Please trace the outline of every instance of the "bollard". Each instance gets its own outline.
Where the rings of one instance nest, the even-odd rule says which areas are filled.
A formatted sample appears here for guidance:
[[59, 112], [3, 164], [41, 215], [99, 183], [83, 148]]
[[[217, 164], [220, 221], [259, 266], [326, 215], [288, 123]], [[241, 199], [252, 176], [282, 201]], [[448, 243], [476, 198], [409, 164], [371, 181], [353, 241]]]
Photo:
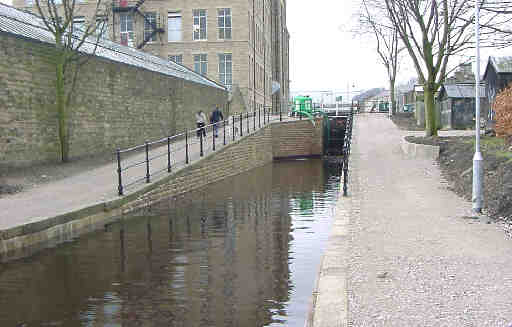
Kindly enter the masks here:
[[225, 147], [226, 143], [226, 126], [227, 120], [224, 120], [223, 123], [223, 144]]
[[253, 129], [255, 132], [256, 128], [256, 112], [254, 108], [253, 113]]
[[232, 119], [232, 136], [234, 142], [235, 140], [235, 117], [233, 114]]
[[116, 151], [117, 155], [118, 169], [117, 168], [118, 174], [118, 193], [121, 197], [123, 194], [122, 178], [121, 159], [121, 153], [119, 147]]
[[251, 133], [250, 132], [250, 126], [249, 121], [250, 123], [249, 118], [249, 114], [247, 111], [246, 115], [247, 127], [247, 134]]

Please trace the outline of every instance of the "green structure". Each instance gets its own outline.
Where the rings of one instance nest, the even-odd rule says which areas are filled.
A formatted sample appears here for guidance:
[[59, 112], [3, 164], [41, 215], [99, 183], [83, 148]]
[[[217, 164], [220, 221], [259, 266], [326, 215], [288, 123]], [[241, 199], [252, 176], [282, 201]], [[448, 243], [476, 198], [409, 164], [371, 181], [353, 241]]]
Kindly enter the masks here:
[[295, 114], [303, 115], [308, 117], [312, 117], [313, 113], [313, 104], [312, 99], [308, 96], [298, 96], [294, 98], [294, 102], [292, 112]]

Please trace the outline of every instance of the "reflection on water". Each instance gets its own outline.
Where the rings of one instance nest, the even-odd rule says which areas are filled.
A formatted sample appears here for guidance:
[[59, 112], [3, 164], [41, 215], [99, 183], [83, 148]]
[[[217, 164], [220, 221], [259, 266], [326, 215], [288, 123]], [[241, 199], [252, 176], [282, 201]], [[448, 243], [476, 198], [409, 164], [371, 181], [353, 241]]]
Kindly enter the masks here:
[[303, 326], [320, 261], [320, 257], [328, 235], [338, 188], [338, 180], [319, 160], [277, 162], [185, 195], [168, 199], [100, 231], [40, 253], [34, 257], [0, 265], [0, 326], [254, 326]]

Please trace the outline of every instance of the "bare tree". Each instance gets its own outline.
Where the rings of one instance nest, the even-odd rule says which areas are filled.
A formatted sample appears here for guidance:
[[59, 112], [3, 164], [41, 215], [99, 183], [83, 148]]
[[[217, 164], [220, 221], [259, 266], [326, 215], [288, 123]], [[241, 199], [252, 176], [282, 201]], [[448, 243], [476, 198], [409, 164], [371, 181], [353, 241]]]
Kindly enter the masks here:
[[468, 48], [471, 42], [471, 26], [473, 19], [471, 15], [471, 7], [466, 0], [385, 0], [388, 16], [396, 29], [415, 67], [419, 81], [423, 86], [424, 92], [426, 127], [426, 136], [437, 136], [435, 101], [434, 96], [443, 82], [447, 74], [448, 64], [450, 57]]
[[362, 0], [362, 9], [360, 15], [360, 32], [372, 34], [376, 40], [376, 50], [382, 63], [385, 67], [387, 71], [390, 94], [392, 114], [395, 114], [397, 109], [395, 96], [395, 85], [399, 62], [399, 54], [404, 48], [399, 46], [399, 35], [397, 30], [386, 17], [388, 12], [375, 0]]
[[54, 60], [56, 78], [55, 83], [55, 90], [56, 100], [55, 107], [58, 119], [58, 130], [62, 163], [69, 161], [69, 125], [68, 120], [70, 112], [70, 106], [81, 67], [95, 54], [99, 41], [105, 33], [109, 15], [107, 6], [103, 6], [101, 0], [97, 1], [95, 9], [88, 21], [76, 22], [78, 8], [75, 0], [35, 0], [37, 11], [45, 26], [54, 35], [56, 54]]

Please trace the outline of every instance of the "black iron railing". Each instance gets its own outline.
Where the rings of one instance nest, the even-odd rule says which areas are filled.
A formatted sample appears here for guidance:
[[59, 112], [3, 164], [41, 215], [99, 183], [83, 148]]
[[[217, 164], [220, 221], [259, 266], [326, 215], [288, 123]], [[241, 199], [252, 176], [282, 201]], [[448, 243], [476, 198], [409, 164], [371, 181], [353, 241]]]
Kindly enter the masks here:
[[349, 166], [349, 162], [351, 150], [352, 132], [354, 117], [354, 113], [352, 109], [347, 119], [346, 126], [345, 135], [343, 145], [343, 159], [340, 164], [341, 164], [341, 170], [343, 174], [343, 195], [348, 197], [348, 188]]
[[217, 150], [219, 146], [224, 146], [267, 125], [271, 121], [282, 120], [282, 115], [273, 115], [267, 107], [260, 110], [234, 114], [222, 121], [210, 124], [203, 127], [185, 131], [175, 135], [166, 137], [129, 148], [116, 150], [117, 165], [118, 195], [124, 195], [127, 189], [143, 182], [150, 183], [155, 176], [172, 172], [177, 167], [181, 167], [199, 159], [207, 154]]

